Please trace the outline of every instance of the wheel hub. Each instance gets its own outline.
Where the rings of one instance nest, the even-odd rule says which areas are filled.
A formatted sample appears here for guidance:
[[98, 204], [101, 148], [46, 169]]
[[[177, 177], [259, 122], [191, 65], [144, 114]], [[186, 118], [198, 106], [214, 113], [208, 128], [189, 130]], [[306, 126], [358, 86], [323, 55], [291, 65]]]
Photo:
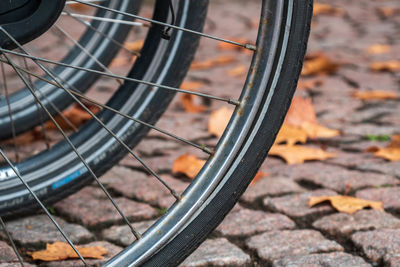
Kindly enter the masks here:
[[[60, 15], [65, 5], [65, 0], [0, 0], [0, 26], [15, 39], [21, 44], [24, 44], [35, 39], [48, 30], [53, 25]], [[11, 49], [18, 47], [2, 30], [0, 33], [0, 45], [2, 48]]]

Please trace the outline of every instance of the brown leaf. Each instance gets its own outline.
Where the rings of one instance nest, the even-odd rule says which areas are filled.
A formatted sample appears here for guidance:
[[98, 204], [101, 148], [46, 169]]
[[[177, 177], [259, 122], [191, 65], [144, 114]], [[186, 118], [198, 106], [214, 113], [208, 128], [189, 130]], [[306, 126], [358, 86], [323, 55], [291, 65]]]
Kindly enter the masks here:
[[397, 92], [391, 91], [387, 91], [375, 90], [373, 91], [356, 91], [352, 93], [352, 96], [357, 99], [364, 100], [381, 100], [396, 99], [399, 97], [398, 96]]
[[233, 109], [227, 108], [228, 107], [223, 107], [215, 111], [213, 111], [210, 117], [208, 125], [208, 132], [218, 137], [221, 137], [227, 126], [233, 113]]
[[231, 77], [242, 77], [246, 75], [248, 71], [248, 68], [244, 65], [239, 65], [234, 68], [228, 71], [228, 75]]
[[[77, 106], [73, 106], [73, 107], [64, 112], [63, 113], [64, 117], [69, 120], [69, 121], [74, 127], [78, 128], [85, 123], [91, 119], [92, 119], [91, 115], [81, 108], [82, 107]], [[54, 118], [63, 130], [71, 130], [72, 128], [70, 124], [66, 122], [62, 116], [58, 115], [54, 117]], [[56, 130], [57, 128], [53, 122], [52, 121], [48, 121], [45, 125], [46, 129], [52, 130]], [[97, 113], [99, 109], [95, 106], [84, 104], [95, 114]]]
[[381, 54], [389, 53], [391, 51], [391, 47], [389, 45], [375, 44], [376, 45], [372, 45], [367, 48], [367, 53], [372, 55]]
[[294, 145], [297, 143], [306, 143], [308, 137], [306, 132], [300, 128], [295, 126], [291, 126], [291, 125], [284, 123], [286, 124], [283, 124], [276, 138], [275, 143], [278, 144], [285, 142], [286, 142], [288, 146]]
[[399, 70], [400, 70], [400, 61], [398, 60], [391, 60], [393, 61], [388, 61], [372, 62], [370, 65], [370, 69], [374, 71], [378, 71], [382, 72], [384, 71], [395, 72]]
[[129, 50], [135, 52], [139, 52], [142, 48], [144, 44], [144, 40], [136, 40], [138, 41], [129, 42], [124, 44], [125, 47]]
[[342, 196], [332, 196], [310, 197], [309, 199], [308, 206], [311, 207], [315, 205], [319, 204], [323, 202], [329, 201], [334, 208], [340, 212], [349, 213], [347, 214], [352, 214], [357, 211], [368, 207], [377, 210], [383, 210], [383, 203], [381, 202], [370, 201], [362, 199], [346, 196]]
[[300, 127], [306, 134], [308, 138], [331, 138], [340, 135], [340, 131], [330, 129], [326, 127], [320, 125], [316, 123], [306, 122], [304, 122]]
[[[59, 261], [68, 259], [79, 258], [78, 256], [69, 244], [62, 242], [56, 242], [52, 244], [46, 244], [46, 250], [39, 251], [31, 253], [33, 260], [50, 261]], [[84, 258], [99, 259], [103, 259], [103, 256], [108, 252], [105, 248], [98, 246], [93, 247], [86, 247], [82, 248], [78, 247], [78, 251]]]
[[314, 3], [313, 11], [313, 15], [335, 15], [339, 16], [344, 14], [343, 10], [340, 8], [334, 7], [328, 4], [318, 3]]
[[86, 11], [90, 9], [88, 5], [83, 4], [79, 3], [72, 3], [71, 5], [70, 3], [68, 7], [72, 9], [73, 10], [83, 12], [81, 11]]
[[317, 52], [307, 56], [301, 73], [302, 75], [307, 76], [314, 75], [331, 74], [335, 73], [338, 69], [340, 65], [340, 64], [334, 62], [327, 56], [323, 53], [321, 52]]
[[310, 160], [323, 160], [337, 156], [335, 154], [326, 152], [320, 149], [316, 149], [304, 146], [296, 145], [292, 146], [286, 145], [273, 145], [270, 151], [269, 150], [269, 155], [278, 156], [284, 159], [288, 164], [292, 164], [303, 163]]
[[172, 171], [174, 174], [181, 173], [185, 174], [186, 176], [190, 178], [194, 178], [205, 164], [206, 160], [203, 160], [199, 159], [195, 156], [187, 154], [186, 154], [179, 157], [174, 161]]
[[208, 69], [219, 66], [230, 64], [236, 61], [236, 58], [230, 55], [221, 55], [217, 57], [203, 61], [194, 61], [191, 66], [190, 69], [195, 70], [201, 70]]
[[392, 137], [392, 141], [384, 148], [375, 147], [371, 147], [366, 150], [367, 152], [371, 152], [375, 154], [375, 156], [383, 158], [390, 161], [400, 161], [400, 135], [396, 135]]
[[398, 14], [400, 14], [400, 8], [396, 7], [380, 7], [379, 9], [378, 7], [378, 12], [383, 16], [386, 18], [388, 18]]
[[186, 112], [191, 113], [197, 113], [204, 112], [207, 108], [203, 105], [200, 103], [201, 104], [196, 104], [196, 100], [200, 101], [203, 100], [199, 97], [194, 95], [188, 94], [182, 94], [181, 98], [180, 98], [182, 106], [183, 106]]
[[194, 90], [197, 90], [204, 86], [204, 83], [200, 82], [185, 81], [181, 84], [180, 89], [191, 91]]
[[308, 98], [294, 97], [292, 101], [291, 106], [288, 112], [286, 117], [285, 122], [293, 126], [300, 126], [305, 122], [307, 122], [317, 124], [316, 112], [312, 104], [312, 102], [310, 98]]
[[268, 176], [269, 174], [265, 172], [260, 171], [259, 170], [253, 179], [250, 184], [250, 186], [253, 186], [262, 179]]

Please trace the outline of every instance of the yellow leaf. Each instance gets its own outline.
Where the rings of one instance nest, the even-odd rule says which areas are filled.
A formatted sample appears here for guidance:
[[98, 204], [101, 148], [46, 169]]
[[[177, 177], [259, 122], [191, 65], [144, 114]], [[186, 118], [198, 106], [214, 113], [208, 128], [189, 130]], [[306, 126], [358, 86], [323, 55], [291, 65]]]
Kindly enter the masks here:
[[208, 132], [218, 137], [221, 137], [226, 128], [233, 113], [233, 109], [227, 108], [228, 107], [223, 107], [215, 111], [213, 111], [210, 117], [208, 125]]
[[[78, 256], [69, 244], [62, 242], [56, 242], [52, 244], [46, 244], [46, 250], [39, 251], [31, 253], [31, 257], [35, 260], [50, 261], [57, 261], [76, 258], [80, 258]], [[78, 251], [84, 258], [99, 259], [103, 259], [103, 257], [108, 252], [105, 248], [98, 246], [93, 247], [88, 247], [82, 248], [78, 247]]]
[[341, 212], [352, 214], [357, 211], [363, 209], [367, 207], [377, 210], [383, 210], [383, 203], [381, 202], [370, 201], [347, 196], [323, 196], [319, 197], [310, 197], [309, 199], [308, 206], [311, 207], [315, 205], [319, 204], [323, 202], [329, 201], [333, 207], [337, 210]]
[[284, 159], [288, 164], [292, 164], [303, 163], [309, 160], [323, 160], [337, 156], [335, 154], [326, 152], [322, 150], [298, 145], [291, 146], [287, 145], [273, 145], [270, 151], [269, 150], [269, 155], [278, 156]]
[[129, 50], [135, 52], [137, 52], [141, 50], [144, 44], [144, 40], [139, 40], [135, 41], [126, 43], [125, 44], [124, 46]]
[[372, 152], [376, 155], [374, 156], [380, 157], [386, 159], [390, 161], [400, 161], [400, 135], [396, 135], [392, 137], [392, 141], [384, 148], [375, 147], [371, 147], [367, 149], [367, 152]]
[[306, 60], [305, 60], [301, 74], [305, 76], [313, 75], [330, 74], [335, 73], [338, 69], [340, 65], [340, 64], [334, 62], [322, 52], [317, 52], [306, 56]]
[[387, 53], [391, 51], [391, 47], [389, 45], [375, 44], [376, 45], [372, 45], [367, 48], [367, 53], [370, 54], [383, 54]]
[[307, 139], [307, 133], [303, 130], [297, 127], [289, 125], [285, 123], [286, 124], [283, 124], [276, 138], [275, 143], [277, 144], [285, 142], [290, 146], [295, 144], [298, 143], [306, 143]]
[[194, 178], [205, 164], [206, 160], [203, 160], [199, 159], [195, 156], [187, 154], [186, 154], [179, 157], [174, 161], [172, 171], [174, 174], [181, 173], [185, 174], [186, 176], [190, 178]]
[[374, 71], [389, 71], [394, 72], [400, 70], [400, 61], [398, 60], [394, 60], [390, 61], [386, 61], [376, 62], [372, 62], [370, 65], [370, 69]]
[[316, 123], [304, 122], [300, 127], [306, 134], [309, 138], [330, 138], [341, 135], [339, 131], [330, 129], [326, 127], [320, 125]]
[[314, 15], [319, 15], [323, 14], [332, 15], [343, 15], [343, 11], [341, 8], [337, 8], [332, 6], [328, 4], [318, 3], [314, 3], [313, 14]]
[[262, 179], [268, 176], [269, 174], [265, 172], [261, 171], [258, 171], [254, 178], [253, 179], [250, 184], [250, 186], [253, 186], [254, 185]]
[[353, 97], [362, 100], [381, 100], [396, 99], [398, 98], [398, 94], [396, 92], [392, 91], [385, 91], [375, 90], [373, 91], [367, 91], [361, 92], [363, 91], [356, 91], [352, 93]]
[[232, 63], [236, 61], [236, 58], [232, 56], [228, 55], [221, 55], [221, 56], [203, 61], [194, 61], [191, 66], [190, 68], [193, 70], [202, 70], [207, 69], [218, 66], [226, 65]]

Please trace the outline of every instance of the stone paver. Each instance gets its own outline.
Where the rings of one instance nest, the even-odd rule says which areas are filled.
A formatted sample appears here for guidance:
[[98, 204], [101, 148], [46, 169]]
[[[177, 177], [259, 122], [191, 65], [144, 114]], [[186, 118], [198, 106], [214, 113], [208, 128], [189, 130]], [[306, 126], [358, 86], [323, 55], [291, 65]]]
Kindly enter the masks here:
[[313, 223], [313, 227], [321, 231], [329, 234], [333, 236], [348, 236], [353, 233], [357, 231], [373, 230], [377, 229], [394, 228], [400, 228], [400, 220], [393, 216], [385, 212], [373, 210], [361, 210], [352, 215], [347, 214], [343, 213], [334, 214], [326, 216], [318, 220]]
[[220, 238], [218, 239], [208, 239], [191, 255], [179, 266], [182, 267], [203, 267], [214, 266], [219, 267], [223, 266], [240, 267], [248, 265], [251, 261], [250, 256], [245, 253], [239, 248], [231, 243], [225, 238]]
[[364, 232], [360, 232], [353, 234], [351, 238], [355, 245], [361, 248], [366, 257], [373, 262], [380, 262], [385, 255], [396, 254], [400, 254], [400, 229], [382, 229], [384, 230], [379, 230]]
[[357, 192], [356, 195], [357, 197], [369, 200], [378, 201], [382, 201], [384, 209], [391, 212], [400, 213], [400, 187], [387, 187], [389, 188], [368, 189], [362, 190]]
[[384, 256], [384, 262], [385, 266], [389, 267], [393, 267], [400, 266], [400, 254], [394, 254], [396, 255], [388, 254]]
[[286, 216], [281, 214], [265, 213], [265, 212], [246, 209], [241, 210], [233, 213], [228, 214], [224, 221], [219, 225], [216, 231], [225, 236], [245, 236], [252, 235], [267, 231], [290, 229], [292, 229], [295, 227], [295, 223]]
[[[136, 239], [132, 233], [131, 229], [127, 225], [123, 225], [119, 226], [113, 226], [109, 228], [102, 231], [102, 236], [108, 241], [125, 247], [136, 241]], [[132, 226], [140, 233], [142, 234], [156, 221], [153, 220], [149, 221], [145, 221], [137, 223], [133, 223]]]
[[0, 241], [0, 263], [5, 263], [9, 262], [18, 261], [18, 259], [14, 252], [14, 251], [11, 246], [9, 246], [6, 242], [2, 241]]
[[[117, 222], [121, 222], [121, 217], [115, 208], [100, 189], [92, 187], [86, 187], [79, 192], [59, 202], [55, 205], [55, 209], [62, 214], [70, 218], [87, 226], [94, 227], [104, 225], [108, 225]], [[142, 219], [151, 219], [157, 215], [157, 211], [148, 204], [139, 203], [119, 196], [115, 201], [122, 211], [130, 220], [135, 221]]]
[[[34, 247], [38, 248], [44, 247], [46, 243], [51, 243], [57, 241], [65, 241], [65, 239], [46, 215], [38, 215], [19, 219], [7, 222], [7, 228], [14, 241], [17, 242], [25, 247]], [[92, 240], [95, 237], [87, 229], [80, 225], [68, 223], [64, 220], [58, 217], [54, 217], [58, 223], [64, 230], [72, 241], [76, 243], [84, 242]], [[0, 235], [4, 236], [3, 230]]]
[[246, 240], [246, 246], [251, 249], [256, 251], [258, 256], [264, 260], [270, 262], [276, 259], [293, 255], [302, 255], [316, 253], [343, 251], [343, 248], [337, 243], [324, 238], [322, 234], [316, 231], [310, 230], [295, 230], [291, 231], [287, 230], [288, 231], [279, 231], [267, 232], [263, 234], [254, 236]]
[[353, 256], [353, 255], [341, 252], [336, 252], [332, 253], [327, 253], [304, 255], [299, 255], [284, 257], [278, 260], [273, 261], [272, 267], [315, 267], [319, 266], [324, 267], [368, 267], [372, 265], [364, 261], [361, 257]]

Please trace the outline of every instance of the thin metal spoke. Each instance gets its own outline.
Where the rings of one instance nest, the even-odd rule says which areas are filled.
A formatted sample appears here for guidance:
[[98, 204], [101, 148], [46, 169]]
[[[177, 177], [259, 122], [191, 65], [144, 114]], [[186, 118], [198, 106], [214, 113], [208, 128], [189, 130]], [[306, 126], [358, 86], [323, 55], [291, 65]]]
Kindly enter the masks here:
[[25, 266], [24, 264], [21, 256], [17, 249], [17, 248], [12, 238], [10, 233], [9, 232], [5, 223], [2, 218], [1, 216], [0, 218], [0, 223], [9, 241], [10, 242], [15, 254], [17, 254], [16, 255], [21, 266], [23, 267]]
[[[182, 142], [197, 148], [211, 155], [214, 153], [212, 149], [202, 144], [197, 144], [188, 140], [173, 134], [155, 126], [130, 116], [119, 111], [115, 109], [91, 99], [84, 95], [74, 90], [69, 89], [65, 88], [67, 90], [71, 93], [97, 106], [111, 111], [119, 115], [131, 120], [155, 130], [166, 135], [175, 139]], [[24, 72], [28, 72], [29, 74], [50, 84], [57, 87], [63, 89], [55, 83], [29, 71], [23, 68], [17, 66], [15, 67]], [[0, 63], [4, 61], [0, 59]]]
[[56, 221], [40, 200], [36, 194], [22, 177], [18, 170], [16, 168], [5, 154], [1, 148], [0, 149], [0, 155], [4, 158], [7, 163], [17, 176], [29, 192], [47, 215], [65, 239], [73, 249], [78, 256], [85, 265], [85, 266], [89, 266], [84, 259], [73, 243], [65, 232]]
[[52, 64], [66, 67], [93, 73], [101, 75], [108, 77], [121, 79], [132, 82], [143, 84], [150, 86], [154, 88], [159, 88], [176, 92], [189, 94], [198, 96], [210, 99], [229, 103], [230, 104], [238, 106], [240, 105], [240, 101], [233, 99], [228, 99], [220, 97], [202, 93], [186, 90], [150, 82], [123, 76], [110, 74], [103, 72], [95, 70], [67, 64], [47, 59], [26, 54], [19, 53], [15, 51], [0, 48], [1, 52], [15, 55], [28, 58], [35, 60]]
[[16, 162], [19, 162], [20, 159], [19, 154], [19, 150], [17, 144], [16, 138], [16, 134], [15, 125], [13, 117], [11, 105], [9, 97], [9, 93], [8, 88], [6, 76], [3, 62], [1, 63], [2, 81], [2, 87], [4, 88], [6, 101], [7, 103], [9, 116], [10, 120], [12, 136], [14, 145]]
[[171, 28], [182, 31], [198, 35], [204, 37], [223, 42], [233, 44], [231, 45], [236, 45], [251, 50], [256, 51], [256, 46], [252, 44], [245, 44], [230, 40], [211, 35], [196, 31], [184, 28], [170, 24], [146, 18], [141, 16], [128, 13], [110, 8], [92, 3], [79, 0], [70, 0], [72, 1], [90, 6], [102, 9], [130, 17], [137, 19]]
[[[87, 169], [91, 175], [95, 180], [99, 186], [106, 195], [123, 219], [130, 228], [132, 232], [137, 239], [141, 239], [141, 234], [136, 231], [132, 226], [127, 218], [119, 207], [115, 201], [111, 196], [108, 191], [100, 181], [81, 154], [80, 154], [75, 146], [57, 122], [50, 113], [45, 106], [40, 100], [24, 77], [13, 62], [7, 55], [3, 54], [14, 69], [18, 75], [23, 81], [31, 92], [34, 97], [42, 107], [49, 117], [68, 143], [78, 157]], [[20, 48], [26, 52], [22, 46], [18, 42], [14, 41], [14, 38], [7, 33], [1, 26], [0, 29], [13, 40]], [[38, 66], [42, 68], [45, 72], [49, 72], [42, 65], [38, 64]], [[47, 74], [51, 76], [51, 73], [47, 73]]]
[[[68, 39], [71, 41], [80, 49], [93, 60], [104, 70], [108, 73], [114, 75], [111, 71], [92, 54], [84, 47], [78, 42], [69, 34], [59, 26], [56, 24], [54, 24], [55, 28], [61, 33]], [[116, 79], [116, 80], [121, 86], [123, 83], [120, 79]]]
[[[103, 2], [108, 1], [110, 0], [86, 0], [86, 2]], [[68, 1], [67, 0], [66, 5], [72, 5], [76, 4], [76, 3], [72, 1]]]
[[150, 25], [139, 22], [135, 22], [122, 20], [116, 19], [106, 18], [93, 16], [81, 14], [72, 13], [62, 12], [61, 15], [66, 15], [75, 18], [82, 18], [96, 20], [98, 21], [111, 22], [118, 24], [130, 25], [131, 26], [150, 27]]

